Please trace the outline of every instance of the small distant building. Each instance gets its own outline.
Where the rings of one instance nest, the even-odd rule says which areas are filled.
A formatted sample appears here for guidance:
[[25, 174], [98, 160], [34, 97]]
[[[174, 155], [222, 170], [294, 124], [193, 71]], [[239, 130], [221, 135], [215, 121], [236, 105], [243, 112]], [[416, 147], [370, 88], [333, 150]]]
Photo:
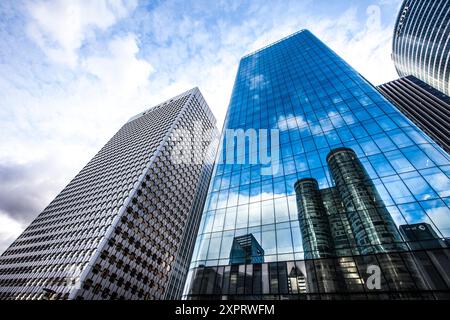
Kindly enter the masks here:
[[233, 241], [232, 247], [230, 253], [230, 264], [249, 264], [264, 263], [264, 251], [263, 249], [253, 235], [254, 234], [246, 234], [246, 235], [235, 237]]

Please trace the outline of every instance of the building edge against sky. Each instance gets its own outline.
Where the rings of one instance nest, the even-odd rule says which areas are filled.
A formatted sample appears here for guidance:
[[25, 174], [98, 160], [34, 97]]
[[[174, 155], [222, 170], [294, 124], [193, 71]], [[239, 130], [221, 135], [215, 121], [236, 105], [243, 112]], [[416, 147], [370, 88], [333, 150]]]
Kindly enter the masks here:
[[[0, 299], [175, 299], [180, 298], [210, 178], [215, 151], [215, 147], [211, 144], [216, 133], [216, 120], [198, 89], [194, 88], [133, 117], [127, 122], [26, 229], [0, 257]], [[181, 145], [191, 152], [191, 162], [187, 163], [174, 161], [173, 151]], [[187, 140], [180, 140], [179, 130], [188, 130], [206, 138], [186, 147]], [[200, 123], [200, 131], [195, 131]]]
[[[448, 241], [450, 234], [450, 165], [449, 156], [439, 146], [402, 114], [356, 71], [307, 30], [302, 30], [241, 59], [223, 129], [278, 129], [280, 133], [280, 170], [272, 175], [261, 176], [261, 165], [223, 163], [227, 153], [236, 151], [228, 149], [224, 132], [209, 188], [208, 195], [183, 296], [188, 299], [211, 298], [329, 299], [334, 297], [377, 298], [411, 298], [430, 299], [449, 298], [450, 272]], [[323, 218], [316, 224], [324, 227], [318, 234], [337, 231], [332, 242], [339, 240], [341, 253], [331, 255], [328, 260], [320, 257], [321, 242], [315, 250], [305, 244], [308, 235], [300, 231], [299, 214], [300, 199], [296, 199], [295, 182], [308, 178], [314, 179], [324, 198], [317, 208], [333, 214], [328, 223]], [[342, 173], [332, 177], [327, 162], [327, 155], [343, 147], [355, 154], [365, 173], [350, 179], [344, 165]], [[256, 240], [256, 246], [265, 255], [258, 258], [259, 263], [233, 264], [229, 258], [236, 240], [245, 236]], [[383, 273], [382, 290], [371, 291], [364, 285], [369, 276], [365, 272], [373, 265], [380, 267]], [[338, 194], [331, 189], [340, 178]], [[360, 194], [363, 184], [368, 188], [367, 195]], [[310, 199], [317, 199], [317, 191]], [[382, 228], [389, 228], [390, 236]], [[320, 259], [309, 259], [318, 254]]]

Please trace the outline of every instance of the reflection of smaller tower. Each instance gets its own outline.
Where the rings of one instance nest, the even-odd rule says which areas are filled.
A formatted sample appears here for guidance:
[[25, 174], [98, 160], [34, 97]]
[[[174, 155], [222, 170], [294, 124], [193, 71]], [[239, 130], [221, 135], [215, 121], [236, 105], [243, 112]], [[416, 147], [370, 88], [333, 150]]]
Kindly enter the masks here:
[[206, 295], [206, 294], [210, 295], [214, 293], [220, 293], [222, 290], [222, 276], [216, 272], [216, 268], [212, 267], [207, 267], [201, 264], [194, 272], [192, 278], [192, 282], [189, 293], [191, 295]]
[[[297, 205], [305, 255], [305, 261], [307, 277], [307, 289], [309, 293], [322, 292], [338, 292], [344, 290], [360, 290], [364, 282], [353, 259], [347, 257], [353, 255], [405, 251], [406, 247], [394, 222], [370, 178], [353, 150], [346, 148], [338, 148], [333, 150], [327, 155], [327, 162], [336, 187], [319, 190], [317, 181], [313, 178], [301, 179], [294, 184], [297, 200]], [[412, 260], [406, 257], [402, 258], [399, 254], [379, 255], [380, 263], [385, 278], [391, 289], [402, 290], [416, 288], [423, 288], [423, 283]]]
[[291, 293], [298, 294], [307, 293], [307, 287], [306, 278], [303, 272], [296, 266], [292, 266], [291, 270], [288, 270], [288, 292]]
[[333, 256], [333, 245], [327, 217], [322, 198], [319, 190], [317, 180], [310, 178], [298, 180], [294, 186], [297, 197], [297, 206], [299, 215], [299, 219], [303, 242], [304, 253], [305, 259], [325, 258]]
[[381, 252], [388, 252], [394, 250], [405, 250], [406, 247], [403, 242], [396, 226], [390, 214], [386, 208], [373, 183], [354, 151], [348, 148], [336, 148], [329, 153], [327, 157], [327, 162], [332, 176], [339, 194], [345, 207], [358, 247], [362, 254]]
[[335, 293], [340, 292], [346, 290], [339, 285], [343, 282], [339, 277], [341, 273], [337, 272], [335, 262], [333, 258], [323, 258], [321, 259], [311, 259], [305, 260], [307, 287], [307, 293]]
[[[347, 244], [343, 247], [348, 249], [347, 233], [338, 213], [341, 212], [336, 205], [341, 202], [334, 190], [328, 189], [324, 192], [319, 190], [318, 183], [314, 178], [305, 178], [297, 181], [294, 186], [296, 193], [298, 214], [302, 237], [306, 269], [307, 277], [307, 289], [308, 293], [328, 292], [337, 292], [341, 289], [339, 286], [340, 281], [337, 276], [336, 268], [333, 259], [326, 259], [336, 257], [335, 245], [333, 237], [334, 235], [338, 236], [337, 240], [340, 247], [342, 247], [342, 241]], [[333, 213], [333, 217], [328, 215]]]
[[230, 253], [230, 264], [249, 264], [264, 263], [264, 251], [263, 249], [253, 235], [254, 234], [246, 234], [248, 235], [239, 236], [234, 238], [232, 246]]
[[320, 190], [324, 205], [328, 218], [331, 234], [333, 241], [335, 253], [336, 256], [349, 256], [359, 253], [354, 236], [351, 229], [351, 225], [347, 215], [346, 211], [339, 194], [335, 187]]
[[[418, 224], [402, 225], [399, 227], [403, 237], [412, 251], [413, 258], [422, 276], [431, 287], [440, 290], [450, 287], [450, 254], [448, 250], [440, 250], [448, 247], [447, 241], [439, 237], [430, 224], [426, 223], [416, 223]], [[426, 252], [422, 250], [428, 250]]]
[[338, 277], [342, 282], [340, 283], [341, 287], [345, 288], [346, 291], [354, 292], [357, 291], [363, 291], [362, 285], [364, 285], [364, 281], [359, 273], [358, 269], [353, 257], [339, 257], [335, 259], [336, 267], [338, 273]]
[[426, 223], [418, 223], [416, 224], [401, 225], [399, 228], [401, 233], [411, 250], [430, 249], [443, 248], [447, 247], [446, 243], [441, 239], [439, 237], [430, 224]]

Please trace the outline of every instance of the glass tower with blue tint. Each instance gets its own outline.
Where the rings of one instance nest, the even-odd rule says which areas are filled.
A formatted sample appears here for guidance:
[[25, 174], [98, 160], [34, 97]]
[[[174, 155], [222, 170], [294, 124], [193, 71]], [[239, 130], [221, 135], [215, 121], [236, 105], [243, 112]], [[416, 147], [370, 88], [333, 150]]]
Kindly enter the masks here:
[[[303, 30], [241, 59], [222, 135], [222, 143], [218, 153], [183, 295], [187, 299], [339, 299], [343, 298], [356, 299], [435, 299], [450, 298], [450, 254], [448, 250], [450, 231], [450, 157], [402, 114], [356, 71], [307, 30]], [[245, 143], [229, 144], [229, 130], [245, 132]], [[245, 161], [235, 161], [235, 151], [245, 150]], [[251, 160], [255, 154], [259, 160], [264, 155], [270, 156], [271, 163]], [[257, 148], [252, 147], [251, 137], [259, 139]], [[265, 145], [260, 141], [270, 132]]]

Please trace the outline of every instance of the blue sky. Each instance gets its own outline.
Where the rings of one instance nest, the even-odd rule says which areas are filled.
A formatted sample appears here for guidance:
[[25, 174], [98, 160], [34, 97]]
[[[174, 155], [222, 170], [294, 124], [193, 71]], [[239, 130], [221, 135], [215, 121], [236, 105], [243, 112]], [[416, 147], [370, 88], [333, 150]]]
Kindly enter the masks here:
[[0, 251], [1, 253], [121, 126], [128, 118], [145, 109], [195, 86], [199, 87], [221, 125], [225, 114], [240, 57], [300, 29], [309, 29], [375, 85], [397, 78], [390, 56], [393, 26], [401, 0], [356, 0], [208, 1], [66, 0], [37, 1], [1, 0], [0, 5], [0, 182]]

